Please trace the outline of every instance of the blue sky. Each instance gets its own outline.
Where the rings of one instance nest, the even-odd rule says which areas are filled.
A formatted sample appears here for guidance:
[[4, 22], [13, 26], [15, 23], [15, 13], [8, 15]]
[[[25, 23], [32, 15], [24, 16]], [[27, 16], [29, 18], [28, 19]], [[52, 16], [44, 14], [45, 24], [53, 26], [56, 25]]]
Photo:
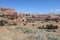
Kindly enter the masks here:
[[60, 13], [60, 0], [0, 0], [0, 8], [12, 8], [16, 10], [18, 12], [33, 13], [38, 13], [43, 14], [52, 12], [55, 13]]

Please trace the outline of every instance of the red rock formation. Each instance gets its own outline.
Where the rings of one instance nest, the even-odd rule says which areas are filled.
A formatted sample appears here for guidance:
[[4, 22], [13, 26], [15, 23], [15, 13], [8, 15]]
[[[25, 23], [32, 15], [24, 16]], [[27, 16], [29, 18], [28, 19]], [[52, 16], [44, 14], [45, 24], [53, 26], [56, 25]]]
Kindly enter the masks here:
[[14, 9], [6, 8], [0, 8], [0, 15], [9, 16], [17, 17], [18, 16], [16, 11]]
[[[9, 24], [17, 23], [17, 24], [22, 24], [22, 25], [26, 23], [25, 21], [27, 21], [28, 18], [30, 21], [46, 21], [46, 18], [47, 20], [51, 20], [51, 21], [57, 20], [60, 21], [60, 15], [59, 14], [46, 14], [46, 15], [40, 15], [40, 14], [37, 14], [35, 15], [35, 14], [32, 15], [32, 14], [29, 14], [29, 13], [28, 14], [25, 14], [22, 12], [19, 13], [19, 16], [18, 13], [14, 9], [10, 9], [10, 8], [0, 8], [0, 17], [2, 17], [3, 16], [4, 17], [3, 19], [6, 18]], [[12, 21], [11, 19], [13, 19]], [[2, 19], [0, 18], [0, 19]], [[10, 19], [9, 18], [10, 18]], [[9, 20], [8, 19], [9, 19]], [[24, 21], [23, 20], [24, 20]]]

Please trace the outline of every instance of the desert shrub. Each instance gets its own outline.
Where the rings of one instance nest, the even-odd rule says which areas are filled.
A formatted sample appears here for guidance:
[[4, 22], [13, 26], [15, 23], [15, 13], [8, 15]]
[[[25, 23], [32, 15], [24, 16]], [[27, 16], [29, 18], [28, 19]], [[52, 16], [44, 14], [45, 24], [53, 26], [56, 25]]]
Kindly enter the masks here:
[[23, 31], [23, 33], [31, 34], [29, 33], [35, 33], [37, 31], [35, 27], [31, 26], [27, 27], [29, 26], [23, 26], [19, 28]]
[[4, 20], [0, 20], [0, 26], [4, 26], [4, 24], [8, 23], [8, 22]]
[[51, 24], [52, 25], [46, 25], [46, 27], [44, 27], [44, 24], [42, 27], [38, 27], [38, 29], [58, 29], [58, 26], [57, 25], [55, 26]]
[[[39, 30], [34, 34], [28, 34], [28, 39], [33, 40], [47, 40], [45, 39], [50, 40], [57, 40], [58, 38], [58, 37], [52, 34], [46, 32], [45, 29], [41, 29]], [[50, 36], [51, 34], [51, 38]], [[52, 38], [52, 36], [53, 36], [53, 37]], [[56, 39], [56, 37], [57, 37], [57, 38]]]
[[22, 20], [23, 22], [25, 21], [23, 20]]
[[34, 34], [34, 39], [39, 40], [45, 40], [45, 38], [46, 34], [45, 29], [40, 29], [40, 31], [39, 29], [35, 35]]
[[0, 15], [0, 17], [4, 17], [4, 15]]
[[45, 23], [43, 21], [40, 23]]
[[55, 26], [51, 24], [52, 25], [46, 25], [46, 29], [58, 29], [58, 26], [57, 25]]
[[32, 26], [35, 26], [33, 23]]
[[16, 26], [18, 24], [15, 23], [11, 24]]
[[23, 23], [24, 26], [27, 26], [25, 25], [27, 24]]
[[52, 33], [53, 34], [50, 33], [45, 36], [49, 39], [47, 40], [58, 40], [60, 38], [58, 36]]
[[14, 18], [14, 16], [10, 16], [7, 18], [13, 20]]
[[56, 32], [56, 30], [54, 29], [47, 29], [44, 31], [51, 32]]
[[57, 24], [56, 26], [50, 25], [46, 25], [46, 27], [44, 27], [44, 24], [42, 27], [38, 27], [38, 29], [47, 29], [44, 31], [51, 32], [56, 32], [56, 28], [57, 30], [58, 28]]
[[0, 22], [0, 26], [3, 26], [4, 25], [2, 19]]
[[56, 22], [58, 23], [57, 19]]
[[9, 26], [16, 26], [18, 24], [14, 23], [13, 24], [9, 24]]
[[28, 18], [26, 22], [31, 22], [30, 18], [29, 20]]

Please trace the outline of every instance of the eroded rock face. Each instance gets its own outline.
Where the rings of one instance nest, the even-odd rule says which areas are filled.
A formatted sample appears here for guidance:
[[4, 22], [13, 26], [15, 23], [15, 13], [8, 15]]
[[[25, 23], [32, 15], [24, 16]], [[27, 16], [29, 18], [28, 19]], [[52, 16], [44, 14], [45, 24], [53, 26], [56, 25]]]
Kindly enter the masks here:
[[6, 8], [0, 8], [0, 20], [2, 18], [3, 21], [4, 19], [9, 23], [7, 24], [12, 24], [12, 21], [14, 24], [14, 18], [15, 20], [18, 16], [18, 14], [14, 9]]
[[[60, 21], [60, 14], [47, 14], [43, 15], [37, 14], [29, 14], [31, 13], [26, 14], [22, 12], [19, 13], [19, 16], [18, 14], [14, 9], [6, 8], [0, 8], [0, 20], [2, 16], [4, 20], [5, 18], [9, 25], [10, 24], [16, 23], [18, 25], [23, 25], [30, 22], [32, 25], [33, 22], [40, 21]], [[37, 23], [36, 22], [36, 24], [37, 24]]]
[[13, 16], [14, 18], [18, 16], [17, 12], [13, 9], [7, 8], [0, 8], [0, 16], [6, 16], [4, 17]]

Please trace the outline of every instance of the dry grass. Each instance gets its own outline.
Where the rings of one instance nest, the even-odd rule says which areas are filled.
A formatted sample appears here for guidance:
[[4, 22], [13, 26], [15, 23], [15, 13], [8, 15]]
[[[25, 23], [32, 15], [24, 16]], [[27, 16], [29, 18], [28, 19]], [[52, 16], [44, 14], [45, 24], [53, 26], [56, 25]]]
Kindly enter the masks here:
[[0, 32], [1, 30], [0, 35], [0, 40], [60, 40], [60, 31], [58, 30], [55, 32], [47, 32], [46, 29], [37, 29], [37, 28], [33, 26], [29, 27], [31, 26], [27, 27], [29, 26], [3, 26], [5, 27], [0, 27]]

